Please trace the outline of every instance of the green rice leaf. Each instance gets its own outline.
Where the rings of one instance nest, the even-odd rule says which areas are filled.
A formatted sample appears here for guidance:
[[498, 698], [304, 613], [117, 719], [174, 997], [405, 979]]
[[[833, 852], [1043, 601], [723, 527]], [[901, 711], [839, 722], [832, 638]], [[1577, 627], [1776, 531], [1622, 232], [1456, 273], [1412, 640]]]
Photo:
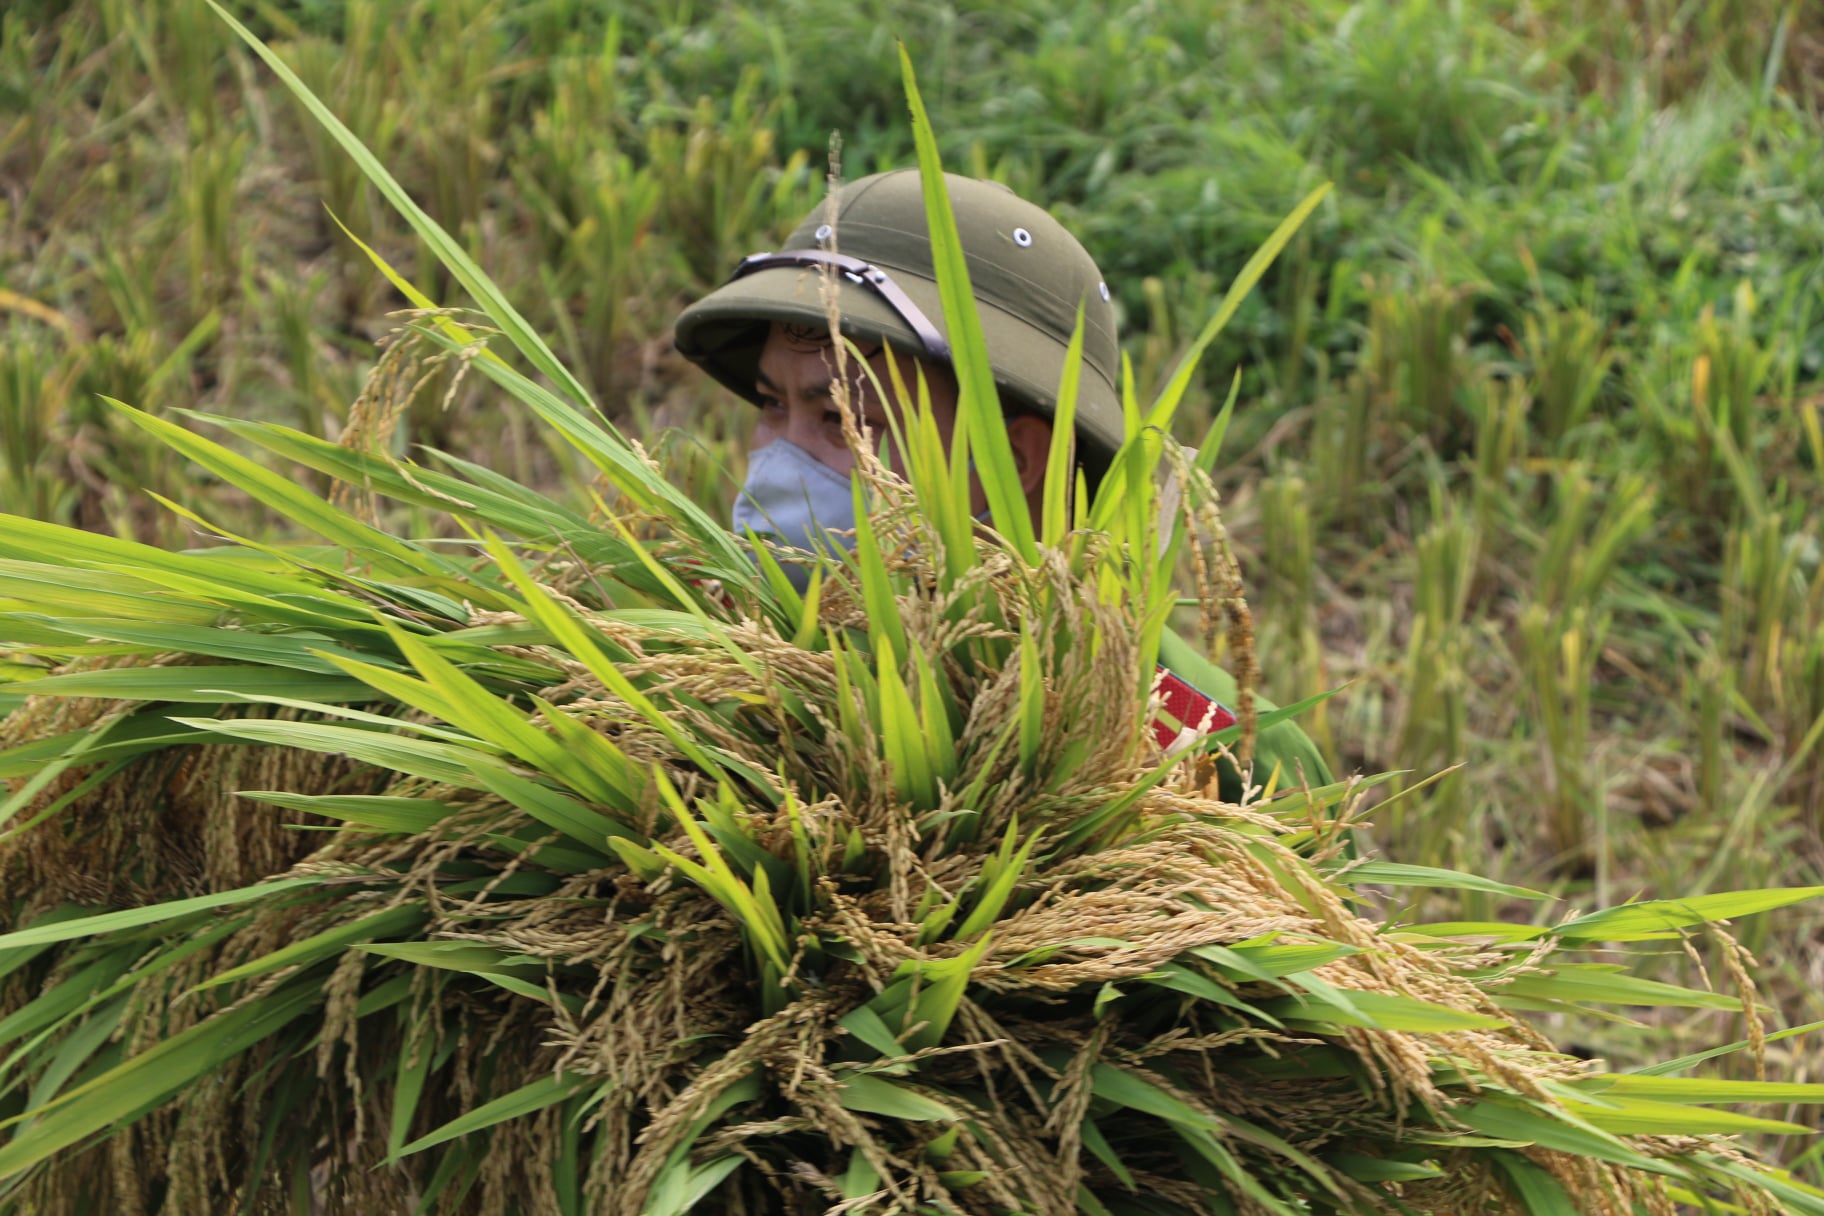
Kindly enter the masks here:
[[[379, 457], [273, 423], [192, 413], [282, 458], [399, 501], [468, 518], [533, 541], [575, 544], [591, 538], [600, 544], [603, 552], [587, 555], [598, 559], [622, 547], [582, 516], [522, 486], [513, 494], [499, 487], [514, 485], [498, 475], [486, 487], [425, 466]], [[486, 474], [477, 467], [446, 457], [456, 466]]]
[[387, 1145], [387, 1157], [394, 1160], [400, 1156], [433, 1065], [435, 1052], [424, 1031], [425, 1023], [408, 1009], [399, 1014], [399, 1024], [405, 1031], [403, 1038], [404, 1050], [398, 1061], [393, 1105], [390, 1112]]
[[363, 682], [338, 675], [325, 675], [285, 668], [224, 665], [128, 667], [56, 675], [11, 684], [10, 689], [32, 695], [105, 698], [134, 701], [220, 704], [227, 697], [262, 698], [272, 694], [330, 703], [371, 701], [374, 693]]
[[925, 1145], [922, 1154], [924, 1160], [939, 1165], [947, 1163], [960, 1140], [961, 1124], [953, 1124], [950, 1128]]
[[1018, 833], [1018, 816], [1011, 820], [1003, 841], [1000, 865], [986, 889], [956, 934], [957, 940], [968, 940], [986, 931], [1001, 916], [1014, 889], [1023, 876], [1031, 854], [1041, 835], [1035, 831], [1015, 853], [1012, 846]]
[[1577, 941], [1622, 941], [1651, 940], [1692, 925], [1749, 915], [1824, 896], [1824, 886], [1812, 886], [1741, 891], [1692, 896], [1678, 899], [1645, 901], [1598, 911], [1557, 926], [1553, 932], [1563, 939]]
[[696, 1142], [706, 1129], [735, 1106], [758, 1098], [762, 1091], [758, 1076], [751, 1069], [723, 1087], [692, 1122], [661, 1168], [648, 1195], [646, 1213], [681, 1213], [709, 1191], [733, 1168], [723, 1169], [716, 1163], [727, 1161], [722, 1157], [711, 1163], [714, 1178], [702, 1186], [706, 1177], [692, 1161], [692, 1152]]
[[1224, 1178], [1266, 1210], [1286, 1216], [1299, 1216], [1299, 1210], [1267, 1190], [1218, 1138], [1205, 1127], [1174, 1122], [1171, 1129]]
[[[704, 565], [701, 576], [721, 580], [731, 587], [752, 592], [757, 588], [756, 572], [730, 531], [655, 470], [620, 436], [593, 414], [587, 415], [546, 388], [497, 360], [477, 360], [476, 368], [533, 411], [574, 446], [639, 509], [665, 516], [712, 556]], [[466, 347], [438, 330], [422, 330], [434, 341], [455, 352]]]
[[973, 969], [991, 944], [994, 935], [986, 933], [961, 955], [948, 958], [902, 963], [887, 987], [868, 1003], [897, 1038], [912, 1052], [939, 1046], [960, 1004]]
[[936, 785], [924, 745], [923, 725], [899, 672], [895, 654], [890, 645], [876, 652], [880, 711], [879, 732], [895, 793], [920, 809], [936, 805]]
[[[123, 720], [118, 717], [104, 719], [84, 731], [77, 732], [67, 748], [46, 756], [43, 761], [19, 774], [25, 778], [0, 805], [0, 827], [6, 825], [22, 810], [32, 805], [40, 795], [69, 770], [83, 762], [86, 755], [100, 746]], [[54, 802], [53, 807], [62, 806], [71, 795], [66, 795]], [[91, 783], [85, 781], [78, 786], [79, 790]], [[3, 839], [14, 834], [9, 831]], [[33, 821], [47, 816], [39, 815]]]
[[1434, 938], [1485, 937], [1501, 942], [1510, 942], [1535, 940], [1551, 933], [1548, 927], [1511, 924], [1507, 922], [1478, 922], [1462, 921], [1407, 925], [1402, 927], [1402, 932]]
[[[424, 1187], [423, 1194], [413, 1216], [429, 1216], [437, 1203], [460, 1204], [472, 1189], [480, 1168], [480, 1155], [447, 1151], [440, 1156], [437, 1167]], [[309, 1177], [305, 1175], [293, 1188], [294, 1200], [300, 1207], [308, 1202], [310, 1191]]]
[[1138, 1190], [1132, 1173], [1115, 1152], [1097, 1123], [1086, 1115], [1080, 1125], [1082, 1142], [1101, 1162], [1109, 1168], [1130, 1192]]
[[1276, 1028], [1283, 1028], [1283, 1022], [1259, 1007], [1242, 1000], [1232, 992], [1214, 980], [1180, 964], [1169, 964], [1146, 977], [1150, 983], [1221, 1005], [1241, 1010]]
[[[799, 618], [792, 639], [793, 645], [801, 649], [810, 650], [821, 649], [817, 641], [820, 624], [820, 608], [824, 582], [824, 567], [818, 566], [811, 570], [805, 592], [798, 608]], [[785, 588], [796, 597], [797, 591], [787, 582]], [[772, 570], [778, 570], [777, 563], [773, 563]], [[765, 560], [772, 560], [769, 554]]]
[[1080, 1211], [1088, 1216], [1114, 1216], [1113, 1212], [1088, 1188], [1087, 1184], [1079, 1183], [1075, 1197]]
[[863, 1005], [852, 1010], [840, 1020], [839, 1024], [862, 1042], [883, 1056], [890, 1057], [903, 1054], [903, 1049], [888, 1026], [871, 1007]]
[[1030, 774], [1042, 740], [1045, 699], [1045, 679], [1037, 645], [1030, 629], [1022, 628], [1019, 637], [1019, 759], [1022, 770]]
[[[1282, 722], [1294, 720], [1305, 712], [1337, 695], [1343, 689], [1337, 688], [1307, 697], [1269, 712], [1257, 715], [1256, 724], [1257, 732]], [[1238, 723], [1205, 736], [1205, 748], [1221, 745], [1232, 745], [1239, 742], [1242, 736], [1242, 725]], [[1289, 778], [1297, 774], [1287, 774]]]
[[1659, 1076], [1642, 1073], [1607, 1073], [1580, 1079], [1571, 1083], [1577, 1088], [1608, 1097], [1616, 1096], [1650, 1098], [1665, 1103], [1701, 1104], [1722, 1103], [1824, 1103], [1824, 1084], [1774, 1081], [1757, 1081]]
[[[196, 1024], [61, 1095], [31, 1114], [31, 1121], [0, 1147], [0, 1180], [6, 1179], [99, 1131], [136, 1117], [220, 1068], [223, 1063], [280, 1030], [321, 1002], [323, 994], [313, 985], [295, 985]], [[0, 1122], [0, 1127], [18, 1123], [17, 1118]]]
[[1091, 1086], [1093, 1094], [1117, 1105], [1146, 1113], [1179, 1125], [1200, 1129], [1221, 1130], [1222, 1124], [1211, 1116], [1197, 1110], [1153, 1083], [1113, 1064], [1098, 1062], [1091, 1070]]
[[[578, 764], [566, 744], [533, 724], [524, 712], [503, 701], [424, 640], [396, 629], [388, 632], [404, 657], [421, 673], [426, 684], [437, 692], [444, 718], [478, 737], [487, 739], [593, 800], [611, 802], [626, 796], [626, 785], [609, 780], [592, 764]], [[625, 780], [627, 763], [606, 739], [600, 744], [622, 767], [614, 772]]]
[[486, 539], [487, 549], [524, 597], [524, 614], [542, 627], [577, 660], [583, 663], [598, 680], [637, 712], [683, 754], [712, 776], [721, 777], [724, 770], [696, 741], [679, 728], [670, 715], [639, 691], [608, 659], [601, 649], [598, 636], [533, 580], [522, 564], [495, 536]]
[[720, 786], [714, 799], [700, 798], [696, 804], [707, 830], [737, 872], [750, 878], [763, 870], [772, 886], [789, 887], [791, 875], [788, 863], [772, 853], [755, 838], [739, 798], [731, 787], [725, 783]]
[[645, 1216], [676, 1216], [689, 1211], [747, 1161], [738, 1154], [724, 1154], [701, 1164], [694, 1164], [683, 1158], [674, 1169], [668, 1168], [655, 1183]]
[[1239, 271], [1218, 307], [1183, 357], [1148, 413], [1147, 425], [1162, 426], [1167, 424], [1189, 386], [1204, 352], [1225, 327], [1246, 297], [1310, 215], [1330, 192], [1331, 184], [1325, 183], [1308, 193], [1259, 247]]
[[415, 903], [381, 911], [301, 939], [262, 957], [223, 972], [196, 986], [194, 992], [267, 974], [285, 967], [305, 967], [324, 959], [340, 955], [347, 947], [380, 938], [415, 932], [428, 922], [431, 913], [423, 906]]
[[[1715, 1048], [1635, 1069], [1629, 1075], [1645, 1077], [1650, 1076], [1661, 1076], [1685, 1070], [1707, 1060], [1745, 1049], [1753, 1045], [1751, 1040], [1744, 1039]], [[1770, 1043], [1805, 1034], [1824, 1028], [1824, 1019], [1765, 1035], [1763, 1042]]]
[[1443, 1177], [1445, 1172], [1430, 1161], [1407, 1161], [1346, 1151], [1328, 1153], [1324, 1159], [1326, 1164], [1348, 1177], [1362, 1182], [1401, 1182]]
[[590, 400], [582, 385], [565, 369], [516, 310], [453, 238], [417, 205], [373, 154], [312, 92], [288, 65], [226, 10], [212, 0], [210, 7], [255, 51], [408, 223], [445, 266], [537, 370], [564, 389], [578, 404]]
[[485, 789], [485, 783], [475, 774], [479, 767], [495, 763], [484, 753], [470, 747], [408, 737], [378, 730], [310, 722], [288, 722], [254, 719], [203, 719], [179, 718], [172, 721], [200, 730], [255, 742], [342, 755], [387, 769], [469, 789]]
[[904, 448], [907, 473], [922, 511], [935, 527], [943, 543], [943, 567], [938, 573], [944, 586], [954, 586], [976, 561], [974, 542], [977, 525], [971, 510], [969, 427], [953, 429], [950, 443], [946, 445], [933, 412], [929, 381], [922, 364], [915, 364], [915, 381], [910, 395], [895, 361], [887, 364], [895, 401], [908, 402], [914, 407], [904, 414], [910, 425], [903, 426], [900, 412], [887, 412], [895, 443]]
[[849, 1165], [841, 1180], [841, 1191], [844, 1199], [859, 1199], [873, 1194], [879, 1189], [880, 1175], [859, 1148], [851, 1151]]
[[597, 800], [627, 814], [637, 808], [644, 789], [644, 778], [638, 767], [606, 734], [575, 714], [537, 697], [530, 697], [542, 721], [569, 757], [571, 764], [582, 766], [590, 775], [572, 773], [571, 787], [586, 795], [590, 789], [603, 793]]
[[149, 585], [200, 590], [212, 586], [217, 594], [234, 592], [267, 605], [282, 606], [284, 597], [316, 598], [325, 594], [319, 585], [296, 577], [293, 573], [276, 573], [219, 550], [177, 553], [100, 533], [86, 531], [14, 515], [0, 514], [0, 558], [106, 573], [115, 578], [131, 577]]
[[16, 1050], [10, 1059], [0, 1062], [0, 1075], [4, 1075], [31, 1056], [40, 1043], [69, 1023], [90, 1013], [118, 995], [214, 947], [246, 926], [253, 914], [244, 912], [218, 919], [175, 940], [165, 948], [148, 950], [147, 940], [158, 932], [151, 929], [131, 931], [87, 946], [82, 954], [95, 960], [0, 1022], [0, 1044], [36, 1035]]
[[1746, 1183], [1755, 1190], [1764, 1191], [1782, 1202], [1790, 1212], [1810, 1216], [1824, 1216], [1824, 1191], [1800, 1181], [1784, 1171], [1762, 1170], [1741, 1162], [1720, 1158], [1711, 1158], [1705, 1162], [1707, 1168]]
[[684, 829], [703, 860], [701, 865], [662, 845], [653, 845], [652, 852], [683, 872], [685, 876], [722, 904], [736, 919], [755, 948], [783, 974], [789, 967], [789, 938], [780, 911], [765, 890], [766, 870], [755, 870], [752, 888], [732, 869], [723, 854], [686, 809], [674, 788], [660, 770], [654, 769], [655, 784], [672, 811], [674, 819]]
[[960, 1117], [955, 1110], [923, 1094], [877, 1075], [857, 1072], [847, 1075], [840, 1084], [837, 1096], [841, 1105], [849, 1110], [911, 1121], [955, 1120]]
[[1197, 447], [1193, 468], [1207, 475], [1213, 473], [1225, 439], [1239, 395], [1241, 384], [1242, 369], [1237, 367], [1231, 379], [1230, 389], [1222, 407], [1214, 418]]
[[1215, 964], [1232, 978], [1272, 984], [1285, 976], [1309, 970], [1361, 952], [1359, 948], [1340, 943], [1282, 943], [1261, 941], [1228, 947], [1212, 945], [1195, 947], [1189, 953]]
[[238, 796], [249, 799], [376, 829], [403, 834], [414, 834], [431, 830], [458, 809], [454, 805], [440, 801], [410, 797], [378, 795], [300, 795], [277, 791], [240, 791]]
[[[0, 844], [24, 834], [49, 819], [56, 819], [64, 810], [76, 804], [118, 777], [131, 761], [126, 758], [116, 758], [105, 764], [92, 768], [75, 784], [44, 804], [33, 817], [0, 834]], [[4, 824], [12, 811], [0, 807], [0, 824]], [[20, 797], [17, 806], [26, 806], [27, 799]], [[19, 789], [25, 789], [30, 785], [23, 782]]]
[[1041, 522], [1041, 540], [1044, 545], [1055, 548], [1062, 543], [1071, 525], [1069, 502], [1072, 478], [1076, 470], [1074, 423], [1080, 390], [1085, 328], [1086, 301], [1079, 301], [1071, 338], [1066, 350], [1057, 399], [1052, 418], [1052, 431], [1042, 495]]
[[565, 1100], [600, 1081], [594, 1078], [573, 1074], [560, 1074], [541, 1078], [488, 1102], [405, 1145], [386, 1159], [390, 1163], [437, 1145], [511, 1120], [521, 1118]]
[[1493, 1095], [1452, 1110], [1452, 1117], [1470, 1129], [1504, 1141], [1538, 1145], [1554, 1151], [1589, 1157], [1623, 1166], [1658, 1173], [1675, 1172], [1676, 1167], [1660, 1163], [1625, 1144], [1614, 1135], [1565, 1112], [1548, 1113], [1524, 1099]]
[[1101, 835], [1114, 832], [1128, 820], [1134, 807], [1145, 794], [1162, 782], [1178, 768], [1180, 757], [1174, 756], [1167, 758], [1132, 786], [1097, 810], [1081, 817], [1051, 849], [1051, 856], [1066, 855], [1087, 847]]
[[877, 661], [882, 665], [896, 665], [908, 655], [906, 630], [896, 601], [896, 590], [892, 576], [888, 571], [869, 515], [863, 482], [859, 478], [851, 480], [851, 492], [855, 513], [855, 546], [853, 552], [853, 568], [859, 582], [868, 622], [870, 638]]
[[[1437, 1033], [1475, 1029], [1498, 1029], [1510, 1023], [1505, 1019], [1395, 994], [1350, 989], [1345, 992], [1324, 985], [1325, 992], [1265, 1002], [1262, 1010], [1286, 1022], [1314, 1022], [1323, 1024], [1420, 1033]], [[1294, 974], [1290, 979], [1301, 984], [1310, 984], [1314, 977]], [[1338, 994], [1343, 993], [1346, 1003], [1336, 1000]]]
[[62, 568], [0, 559], [0, 612], [42, 615], [75, 620], [88, 616], [207, 626], [215, 623], [222, 613], [222, 604], [181, 597], [128, 573], [107, 573], [78, 568]]
[[[1029, 506], [1022, 490], [983, 332], [979, 313], [936, 142], [917, 84], [910, 56], [902, 42], [899, 47], [902, 77], [909, 105], [931, 247], [959, 391], [958, 418], [968, 436], [967, 451], [975, 457], [995, 528], [1029, 566], [1036, 563], [1037, 551]], [[953, 451], [953, 463], [964, 459]]]
[[558, 1216], [584, 1216], [581, 1189], [586, 1166], [581, 1152], [582, 1124], [585, 1118], [584, 1099], [579, 1097], [569, 1100], [570, 1109], [560, 1118], [558, 1152], [552, 1166], [552, 1180], [558, 1204]]
[[[953, 703], [947, 685], [940, 683], [931, 661], [921, 649], [914, 648], [912, 652], [919, 692], [918, 714], [925, 745], [925, 759], [935, 783], [949, 783], [955, 779], [960, 762], [952, 719]], [[932, 805], [937, 801], [934, 789]]]
[[1582, 1216], [1583, 1209], [1573, 1201], [1553, 1175], [1521, 1154], [1509, 1151], [1496, 1151], [1489, 1156], [1504, 1177], [1510, 1192], [1528, 1216]]
[[1354, 885], [1369, 883], [1397, 886], [1414, 886], [1437, 889], [1470, 890], [1519, 898], [1536, 900], [1550, 898], [1545, 893], [1453, 870], [1383, 861], [1368, 861], [1351, 866], [1339, 880]]
[[[376, 251], [345, 225], [332, 209], [326, 208], [331, 218], [346, 237], [362, 251], [376, 268], [418, 309], [428, 312], [440, 312], [436, 302], [398, 272]], [[447, 315], [437, 315], [429, 318], [439, 331], [465, 346], [476, 345], [476, 340], [472, 333]], [[498, 361], [500, 357], [484, 347], [482, 357]], [[365, 171], [367, 162], [357, 155], [357, 162]], [[435, 223], [426, 217], [425, 223]], [[414, 222], [408, 214], [408, 222]]]
[[[103, 1002], [116, 992], [121, 977], [131, 972], [140, 947], [136, 944], [110, 949], [47, 987], [33, 999], [0, 1020], [0, 1044], [5, 1044], [60, 1025]], [[5, 1062], [0, 1071], [17, 1080], [12, 1068], [27, 1054], [21, 1052]]]
[[1522, 975], [1492, 990], [1491, 994], [1498, 1002], [1510, 997], [1573, 1002], [1589, 1001], [1626, 1005], [1705, 1008], [1737, 1010], [1741, 1007], [1740, 997], [1696, 990], [1626, 974], [1605, 965], [1571, 964], [1565, 963], [1545, 972]]
[[502, 769], [477, 766], [476, 775], [489, 790], [538, 821], [556, 830], [585, 847], [598, 858], [607, 859], [606, 842], [610, 837], [622, 837], [644, 843], [634, 831], [618, 822], [561, 793]]
[[667, 868], [667, 861], [657, 853], [630, 840], [612, 836], [607, 843], [612, 850], [642, 882], [654, 882]]
[[248, 629], [86, 619], [74, 624], [39, 618], [35, 623], [42, 623], [59, 636], [73, 639], [114, 641], [135, 647], [144, 654], [180, 653], [224, 660], [232, 664], [290, 668], [322, 675], [336, 676], [337, 670], [320, 652], [340, 653], [385, 665], [391, 661], [381, 656], [357, 656], [325, 633], [256, 632]]
[[69, 1079], [107, 1044], [120, 1024], [128, 1003], [124, 997], [117, 997], [106, 1005], [94, 1011], [86, 1020], [59, 1043], [55, 1052], [35, 1081], [25, 1103], [26, 1113], [39, 1109], [52, 1099]]
[[163, 922], [198, 913], [264, 899], [321, 885], [320, 877], [296, 877], [280, 879], [232, 890], [72, 919], [38, 924], [0, 936], [0, 952], [110, 933]]
[[488, 974], [516, 969], [543, 972], [543, 965], [528, 956], [514, 955], [497, 948], [477, 943], [452, 941], [406, 941], [362, 945], [363, 952], [404, 961], [420, 966], [473, 974]]
[[[723, 650], [740, 665], [757, 674], [756, 664], [739, 646], [735, 645], [707, 614], [700, 603], [701, 593], [694, 593], [641, 545], [629, 527], [602, 498], [598, 491], [591, 490], [592, 497], [598, 511], [615, 534], [624, 542], [627, 552], [655, 585], [669, 597], [670, 601], [696, 619], [705, 637], [720, 644]], [[626, 571], [623, 577], [634, 572]]]
[[104, 396], [121, 414], [167, 446], [251, 495], [293, 524], [313, 531], [349, 552], [397, 574], [461, 576], [461, 571], [453, 563], [374, 528], [329, 504], [294, 481], [262, 467], [251, 460], [182, 427]]
[[[0, 980], [22, 968], [47, 951], [53, 943], [42, 943], [36, 946], [24, 947], [8, 952], [0, 961]], [[47, 925], [78, 919], [84, 915], [85, 909], [71, 905], [61, 905], [43, 912], [33, 919], [33, 923]]]
[[[785, 621], [790, 623], [795, 630], [802, 632], [806, 621], [804, 599], [793, 585], [775, 554], [773, 547], [750, 527], [745, 533], [764, 581]], [[813, 568], [813, 577], [821, 575], [821, 566]]]
[[1713, 1110], [1686, 1104], [1635, 1097], [1617, 1097], [1610, 1091], [1600, 1095], [1601, 1105], [1580, 1106], [1577, 1113], [1587, 1124], [1621, 1135], [1728, 1135], [1750, 1133], [1785, 1135], [1812, 1135], [1816, 1130], [1794, 1123], [1755, 1117], [1728, 1110]]
[[[732, 539], [692, 501], [646, 465], [591, 404], [586, 389], [557, 358], [462, 247], [417, 205], [375, 156], [278, 56], [221, 6], [210, 0], [210, 6], [264, 61], [390, 203], [529, 363], [570, 398], [566, 402], [491, 355], [475, 362], [482, 371], [543, 417], [614, 479], [618, 488], [647, 507], [663, 502], [670, 515], [722, 553], [722, 568], [714, 574], [746, 586], [752, 573], [743, 569]], [[468, 334], [452, 323], [424, 330], [456, 351], [469, 345]], [[414, 299], [429, 301], [363, 243], [369, 258]]]

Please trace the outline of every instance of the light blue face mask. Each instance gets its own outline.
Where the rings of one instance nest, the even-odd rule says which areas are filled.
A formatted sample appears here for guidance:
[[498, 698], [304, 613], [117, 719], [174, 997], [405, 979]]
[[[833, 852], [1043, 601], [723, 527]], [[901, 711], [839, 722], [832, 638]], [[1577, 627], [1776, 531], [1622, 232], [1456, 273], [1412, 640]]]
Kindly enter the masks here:
[[[778, 437], [751, 455], [745, 482], [733, 508], [732, 523], [735, 533], [745, 535], [748, 530], [786, 547], [812, 551], [816, 537], [832, 548], [846, 549], [852, 546], [855, 518], [850, 476], [835, 471], [789, 440]], [[802, 593], [809, 584], [809, 567], [796, 563], [781, 563], [793, 586]], [[974, 518], [986, 524], [990, 513], [986, 508]]]
[[[833, 470], [800, 447], [778, 437], [751, 455], [746, 480], [733, 508], [732, 525], [738, 535], [750, 530], [783, 546], [806, 550], [814, 549], [814, 537], [834, 548], [848, 548], [853, 542], [851, 536], [830, 534], [834, 531], [850, 531], [856, 526], [850, 476]], [[795, 587], [802, 592], [808, 584], [809, 568], [795, 563], [783, 567]]]

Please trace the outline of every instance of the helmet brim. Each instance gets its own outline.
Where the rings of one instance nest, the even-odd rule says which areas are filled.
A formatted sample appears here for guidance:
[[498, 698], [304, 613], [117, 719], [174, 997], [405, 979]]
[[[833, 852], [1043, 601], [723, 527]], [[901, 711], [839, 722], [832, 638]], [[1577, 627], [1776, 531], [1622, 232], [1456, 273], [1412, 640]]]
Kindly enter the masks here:
[[[781, 266], [759, 270], [729, 282], [685, 309], [675, 325], [675, 342], [679, 350], [742, 398], [756, 403], [759, 359], [772, 321], [828, 329], [825, 283], [835, 290], [843, 335], [863, 344], [883, 341], [900, 353], [922, 355], [923, 342], [893, 308], [873, 291], [817, 269]], [[1058, 386], [1054, 378], [1067, 350], [1053, 335], [989, 303], [978, 301], [978, 309], [996, 381], [1004, 397], [1049, 419], [1055, 412]], [[1122, 435], [1097, 422], [1121, 417], [1118, 391], [1086, 361], [1080, 381], [1076, 429], [1080, 459], [1095, 475], [1120, 445]], [[885, 266], [893, 280], [948, 339], [938, 284], [915, 274]]]

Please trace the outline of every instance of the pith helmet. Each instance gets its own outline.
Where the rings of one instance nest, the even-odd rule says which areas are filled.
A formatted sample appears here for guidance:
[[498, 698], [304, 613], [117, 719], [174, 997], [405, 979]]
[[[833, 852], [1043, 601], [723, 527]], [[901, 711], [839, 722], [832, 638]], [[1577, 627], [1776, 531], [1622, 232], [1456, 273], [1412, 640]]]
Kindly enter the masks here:
[[[918, 170], [903, 169], [856, 180], [839, 189], [833, 243], [827, 203], [821, 204], [788, 238], [780, 251], [745, 258], [728, 282], [684, 311], [675, 325], [676, 347], [735, 393], [756, 401], [756, 371], [770, 321], [825, 326], [828, 322], [819, 284], [826, 265], [838, 274], [842, 333], [864, 344], [884, 340], [898, 352], [949, 361], [950, 345], [936, 280]], [[996, 183], [945, 175], [997, 383], [1006, 401], [1051, 418], [1079, 303], [1085, 314], [1084, 357], [1076, 415], [1079, 456], [1092, 473], [1100, 471], [1121, 441], [1123, 427], [1118, 391], [1120, 358], [1111, 295], [1088, 251], [1048, 213]]]

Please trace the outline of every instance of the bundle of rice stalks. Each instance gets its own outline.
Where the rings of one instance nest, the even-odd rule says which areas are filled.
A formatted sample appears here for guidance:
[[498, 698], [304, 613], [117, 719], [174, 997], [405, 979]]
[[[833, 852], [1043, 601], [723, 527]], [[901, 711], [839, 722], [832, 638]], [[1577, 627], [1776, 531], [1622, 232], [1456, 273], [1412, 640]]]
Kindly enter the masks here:
[[[1687, 1203], [1824, 1213], [1824, 1195], [1757, 1164], [1719, 1134], [1803, 1129], [1709, 1108], [1717, 1102], [1819, 1100], [1824, 1087], [1613, 1074], [1555, 1051], [1515, 1013], [1616, 1003], [1753, 1010], [1752, 995], [1685, 990], [1571, 958], [1579, 947], [1676, 937], [1691, 926], [1817, 894], [1779, 890], [1635, 904], [1549, 926], [1376, 924], [1350, 902], [1359, 882], [1490, 885], [1466, 876], [1349, 860], [1343, 844], [1354, 790], [1279, 780], [1241, 804], [1222, 801], [1207, 750], [1159, 750], [1150, 677], [1181, 547], [1197, 545], [1208, 604], [1237, 608], [1208, 478], [1158, 440], [1189, 372], [1149, 411], [1130, 401], [1130, 440], [1093, 500], [1054, 477], [1037, 530], [1019, 503], [996, 502], [992, 533], [970, 520], [964, 472], [971, 454], [991, 479], [1010, 463], [977, 332], [956, 323], [958, 372], [977, 410], [948, 455], [924, 414], [902, 428], [910, 485], [866, 465], [854, 552], [819, 557], [806, 594], [670, 487], [634, 446], [570, 402], [563, 370], [480, 274], [369, 158], [363, 163], [553, 391], [516, 372], [443, 312], [421, 315], [411, 340], [464, 357], [593, 460], [613, 494], [586, 517], [474, 465], [415, 465], [270, 425], [217, 419], [235, 438], [369, 494], [443, 513], [475, 540], [461, 547], [394, 536], [210, 438], [121, 406], [122, 414], [324, 543], [280, 548], [238, 539], [180, 554], [11, 518], [0, 529], [0, 625], [21, 703], [0, 729], [0, 882], [0, 1214], [204, 1212], [763, 1213], [1652, 1212]], [[949, 304], [968, 299], [935, 156], [908, 76]], [[1188, 494], [1169, 543], [1157, 538], [1154, 470], [1174, 461]], [[1214, 331], [1300, 217], [1296, 214], [1224, 301]]]

